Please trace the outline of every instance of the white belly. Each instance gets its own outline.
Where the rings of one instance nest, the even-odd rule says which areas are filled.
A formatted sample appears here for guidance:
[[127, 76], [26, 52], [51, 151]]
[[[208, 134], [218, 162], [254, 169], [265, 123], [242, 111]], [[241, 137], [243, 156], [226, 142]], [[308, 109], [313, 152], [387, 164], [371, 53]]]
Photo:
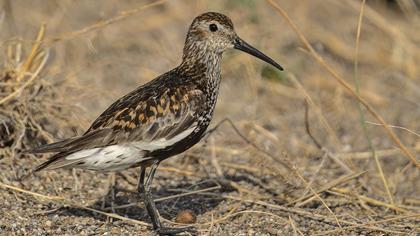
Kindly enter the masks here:
[[144, 156], [145, 152], [133, 145], [112, 145], [107, 147], [89, 149], [76, 152], [64, 158], [69, 161], [75, 161], [72, 165], [66, 166], [72, 168], [77, 168], [93, 170], [102, 171], [117, 171], [126, 169], [140, 162], [149, 159]]

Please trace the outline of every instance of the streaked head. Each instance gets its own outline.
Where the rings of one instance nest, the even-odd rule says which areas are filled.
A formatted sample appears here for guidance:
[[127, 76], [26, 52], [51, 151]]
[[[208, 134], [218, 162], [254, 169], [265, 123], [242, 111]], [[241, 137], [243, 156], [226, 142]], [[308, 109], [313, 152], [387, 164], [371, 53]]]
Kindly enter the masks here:
[[233, 48], [243, 51], [256, 57], [268, 63], [281, 70], [283, 70], [283, 68], [273, 60], [241, 39], [236, 33], [231, 19], [225, 15], [214, 12], [207, 12], [196, 17], [193, 21], [188, 32], [184, 49], [184, 56], [189, 55], [192, 53], [209, 52], [219, 54], [221, 54], [228, 49]]

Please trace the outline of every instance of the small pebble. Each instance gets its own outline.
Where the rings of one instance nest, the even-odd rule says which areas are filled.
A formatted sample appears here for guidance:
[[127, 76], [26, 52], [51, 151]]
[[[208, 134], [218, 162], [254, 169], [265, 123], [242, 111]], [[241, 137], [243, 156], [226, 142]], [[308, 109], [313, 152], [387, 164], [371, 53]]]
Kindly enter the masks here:
[[196, 221], [196, 217], [193, 211], [189, 210], [183, 210], [178, 212], [176, 217], [175, 222], [179, 223], [190, 224], [195, 223]]
[[47, 227], [51, 227], [52, 225], [52, 221], [48, 220], [45, 222], [45, 224]]

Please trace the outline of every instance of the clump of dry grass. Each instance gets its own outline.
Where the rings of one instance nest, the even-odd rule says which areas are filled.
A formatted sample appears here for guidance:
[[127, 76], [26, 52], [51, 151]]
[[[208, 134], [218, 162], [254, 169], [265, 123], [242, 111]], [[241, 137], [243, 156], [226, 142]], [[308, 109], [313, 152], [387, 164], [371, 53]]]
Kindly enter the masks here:
[[5, 42], [2, 46], [5, 50], [3, 66], [0, 71], [0, 156], [17, 158], [23, 151], [38, 145], [52, 142], [59, 133], [66, 133], [75, 128], [75, 125], [67, 117], [65, 109], [54, 103], [60, 95], [50, 82], [45, 80], [45, 72], [49, 55], [49, 50], [44, 48], [42, 44], [45, 32], [45, 25], [42, 25], [40, 29], [37, 37], [31, 45], [26, 45], [22, 40], [14, 39]]

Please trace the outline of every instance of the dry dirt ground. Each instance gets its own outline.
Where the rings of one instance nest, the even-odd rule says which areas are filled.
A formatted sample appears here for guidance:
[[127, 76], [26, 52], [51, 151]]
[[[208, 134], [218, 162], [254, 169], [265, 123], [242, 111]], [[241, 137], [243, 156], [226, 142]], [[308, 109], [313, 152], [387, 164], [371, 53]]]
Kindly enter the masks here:
[[[217, 11], [228, 14], [232, 18], [239, 35], [284, 66], [287, 71], [280, 73], [256, 59], [235, 50], [224, 55], [221, 91], [213, 125], [227, 117], [231, 119], [244, 138], [226, 123], [204, 141], [182, 155], [165, 161], [158, 171], [153, 187], [158, 207], [166, 225], [174, 225], [178, 212], [190, 209], [197, 218], [194, 226], [200, 235], [420, 235], [420, 173], [417, 165], [420, 148], [420, 33], [419, 0], [368, 1], [364, 9], [361, 27], [357, 72], [354, 68], [356, 41], [361, 1], [351, 0], [279, 0], [273, 1], [284, 10], [313, 48], [336, 74], [354, 88], [356, 79], [360, 85], [360, 94], [387, 123], [393, 125], [391, 129], [411, 154], [411, 159], [389, 135], [377, 119], [362, 106], [362, 121], [356, 98], [338, 83], [325, 66], [317, 62], [286, 19], [267, 1], [238, 0], [220, 1], [167, 0], [142, 8], [154, 1], [45, 1], [1, 0], [0, 5], [0, 47], [1, 51], [0, 92], [0, 234], [9, 235], [150, 235], [149, 221], [135, 192], [138, 169], [131, 169], [116, 175], [116, 195], [113, 214], [108, 189], [111, 174], [86, 171], [58, 170], [31, 175], [31, 169], [47, 159], [48, 155], [28, 155], [21, 151], [42, 144], [81, 134], [89, 125], [111, 102], [139, 85], [176, 66], [179, 62], [186, 30], [194, 16], [206, 11]], [[310, 100], [308, 122], [313, 136], [322, 147], [318, 148], [305, 129], [305, 99]]]

